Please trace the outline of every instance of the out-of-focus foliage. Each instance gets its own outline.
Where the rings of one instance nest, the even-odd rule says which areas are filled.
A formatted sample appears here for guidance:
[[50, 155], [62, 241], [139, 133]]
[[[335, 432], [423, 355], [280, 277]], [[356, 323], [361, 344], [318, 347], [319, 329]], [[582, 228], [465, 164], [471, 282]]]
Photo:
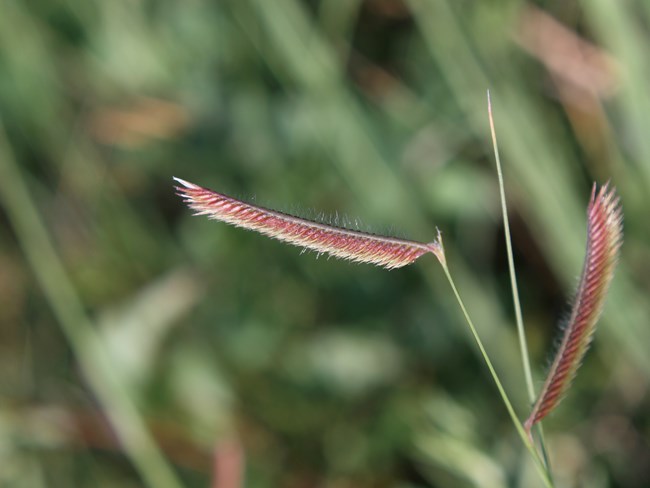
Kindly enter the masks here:
[[0, 16], [0, 168], [18, 165], [20, 181], [4, 181], [0, 219], [0, 486], [143, 486], [145, 482], [106, 421], [106, 404], [89, 385], [81, 351], [56, 311], [67, 306], [43, 291], [40, 278], [57, 267], [34, 270], [29, 251], [45, 244], [29, 241], [29, 221], [13, 204], [11, 188], [26, 185], [66, 273], [49, 280], [68, 279], [111, 360], [109, 374], [122, 385], [183, 486], [237, 488], [237, 471], [245, 466], [245, 487], [537, 486], [538, 480], [472, 342], [434, 257], [395, 272], [324, 259], [243, 231], [191, 216], [172, 189], [172, 176], [303, 216], [342, 216], [354, 225], [421, 240], [433, 240], [436, 225], [443, 231], [451, 270], [522, 419], [529, 411], [515, 336], [496, 181], [487, 126], [485, 89], [492, 90], [510, 208], [521, 295], [535, 373], [539, 379], [580, 269], [585, 237], [585, 210], [592, 181], [612, 180], [622, 196], [625, 218], [623, 256], [593, 348], [569, 396], [545, 425], [556, 479], [561, 486], [645, 486], [650, 477], [649, 304], [650, 106], [650, 10], [646, 2], [556, 2], [424, 0], [337, 0], [107, 1], [58, 0], [47, 2], [2, 2]]

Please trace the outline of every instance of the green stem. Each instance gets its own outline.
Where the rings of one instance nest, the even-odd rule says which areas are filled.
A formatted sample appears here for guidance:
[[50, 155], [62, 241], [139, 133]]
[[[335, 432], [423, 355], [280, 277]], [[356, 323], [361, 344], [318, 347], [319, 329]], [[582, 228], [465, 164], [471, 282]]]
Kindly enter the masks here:
[[[490, 372], [513, 423], [522, 440], [522, 441], [533, 457], [534, 463], [544, 483], [547, 488], [555, 487], [546, 469], [530, 438], [526, 433], [514, 410], [512, 404], [486, 351], [484, 346], [461, 298], [445, 261], [440, 260], [445, 274], [472, 334], [475, 341]], [[441, 239], [439, 244], [443, 245]]]
[[118, 373], [94, 326], [84, 311], [84, 307], [57, 254], [35, 204], [32, 200], [12, 152], [0, 120], [0, 197], [26, 258], [50, 305], [71, 347], [90, 386], [98, 398], [126, 453], [149, 487], [177, 488], [181, 486], [172, 470], [147, 430], [145, 424]]
[[551, 470], [549, 453], [548, 453], [545, 441], [544, 432], [543, 427], [541, 422], [538, 422], [535, 426], [535, 428], [539, 442], [543, 460], [548, 474], [551, 481], [554, 483], [552, 470]]
[[489, 119], [497, 171], [506, 245], [508, 262], [515, 315], [523, 368], [529, 400], [531, 403], [535, 402], [536, 398], [527, 345], [519, 297], [517, 281], [514, 263], [509, 222], [502, 170], [495, 130], [491, 104], [490, 92], [487, 90]]
[[[508, 213], [503, 174], [497, 140], [491, 101], [490, 91], [488, 89], [487, 94], [489, 121], [499, 184], [501, 206], [504, 228], [508, 263], [511, 285], [513, 304], [516, 320], [517, 331], [520, 348], [522, 363], [529, 401], [532, 405], [536, 400], [536, 394], [532, 374], [519, 295], [513, 255]], [[550, 465], [550, 461], [546, 447], [543, 431], [540, 423], [538, 423], [536, 429], [540, 445], [545, 466], [550, 477], [552, 477]]]

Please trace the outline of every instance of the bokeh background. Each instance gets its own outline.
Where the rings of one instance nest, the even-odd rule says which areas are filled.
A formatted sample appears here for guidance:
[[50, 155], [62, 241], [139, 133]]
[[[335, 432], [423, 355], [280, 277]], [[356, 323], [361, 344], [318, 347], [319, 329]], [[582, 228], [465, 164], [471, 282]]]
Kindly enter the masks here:
[[371, 231], [429, 241], [442, 229], [453, 274], [522, 419], [529, 409], [516, 339], [495, 171], [487, 123], [486, 90], [491, 88], [504, 169], [524, 318], [538, 387], [580, 271], [585, 242], [585, 209], [593, 181], [612, 181], [621, 194], [625, 213], [625, 246], [595, 343], [569, 395], [545, 425], [557, 486], [642, 487], [650, 480], [650, 327], [650, 229], [647, 224], [650, 199], [650, 8], [648, 2], [470, 0], [155, 0], [56, 0], [0, 4], [0, 485], [11, 487], [79, 486], [242, 487], [532, 487], [541, 485], [470, 337], [438, 262], [427, 256], [408, 268], [390, 271], [328, 259], [190, 214], [173, 190], [172, 175], [277, 209], [326, 220], [335, 216]]

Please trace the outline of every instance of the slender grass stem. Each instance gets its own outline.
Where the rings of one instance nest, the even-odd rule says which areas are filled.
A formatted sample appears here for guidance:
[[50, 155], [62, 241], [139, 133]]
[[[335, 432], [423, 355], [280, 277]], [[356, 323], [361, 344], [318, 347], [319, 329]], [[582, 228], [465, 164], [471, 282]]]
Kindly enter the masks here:
[[[544, 484], [548, 488], [553, 488], [554, 484], [548, 471], [533, 444], [531, 439], [526, 433], [523, 426], [518, 417], [493, 365], [482, 342], [459, 293], [445, 261], [441, 261], [441, 265], [471, 332], [485, 362], [495, 383], [513, 423], [524, 444], [531, 454], [536, 468]], [[442, 240], [439, 240], [440, 245], [442, 246]]]
[[488, 112], [493, 146], [497, 171], [504, 228], [508, 263], [516, 322], [522, 360], [524, 374], [529, 400], [532, 404], [536, 399], [536, 395], [533, 380], [525, 332], [522, 315], [515, 269], [513, 255], [509, 222], [502, 169], [493, 116], [490, 93], [488, 89], [487, 95], [488, 103]]
[[543, 427], [542, 422], [538, 422], [535, 427], [537, 437], [539, 441], [542, 458], [545, 464], [546, 470], [552, 482], [554, 482], [552, 469], [550, 463], [550, 457], [546, 445]]
[[50, 305], [71, 347], [90, 386], [96, 395], [122, 444], [126, 453], [146, 484], [152, 487], [177, 488], [181, 485], [147, 430], [145, 424], [119, 375], [85, 311], [83, 305], [56, 252], [43, 222], [27, 188], [12, 152], [0, 120], [0, 200], [4, 206], [26, 258]]
[[[490, 90], [487, 91], [488, 111], [489, 121], [496, 165], [499, 185], [501, 206], [502, 212], [508, 263], [511, 285], [513, 304], [516, 320], [517, 332], [520, 348], [521, 357], [528, 397], [532, 405], [536, 400], [536, 395], [532, 373], [519, 295], [516, 273], [514, 263], [507, 205], [503, 175], [498, 146], [491, 102]], [[552, 476], [551, 472], [550, 461], [546, 447], [542, 426], [538, 424], [536, 431], [539, 439], [541, 451], [548, 474]]]

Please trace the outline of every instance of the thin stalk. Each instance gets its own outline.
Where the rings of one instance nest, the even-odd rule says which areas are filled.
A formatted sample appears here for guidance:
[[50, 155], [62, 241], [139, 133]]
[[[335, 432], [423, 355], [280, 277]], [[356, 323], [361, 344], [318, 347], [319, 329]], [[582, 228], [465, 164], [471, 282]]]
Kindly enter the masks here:
[[498, 177], [501, 205], [503, 220], [508, 262], [515, 315], [523, 368], [529, 400], [532, 404], [536, 401], [536, 396], [532, 374], [523, 321], [513, 257], [509, 222], [502, 170], [493, 117], [490, 93], [488, 89], [487, 95], [488, 103], [488, 111], [490, 127]]
[[546, 446], [543, 426], [541, 422], [538, 422], [535, 427], [537, 435], [539, 441], [542, 458], [545, 464], [546, 470], [552, 482], [554, 482], [552, 469], [550, 463], [550, 456]]
[[[544, 484], [548, 488], [553, 488], [554, 484], [543, 462], [529, 437], [526, 433], [523, 426], [518, 417], [506, 392], [492, 363], [463, 302], [458, 291], [445, 261], [441, 261], [441, 265], [471, 332], [485, 362], [495, 383], [513, 423], [523, 443], [531, 454], [536, 468]], [[440, 244], [442, 247], [442, 241], [440, 240]]]
[[[501, 207], [502, 212], [508, 262], [513, 302], [516, 320], [517, 331], [526, 386], [530, 403], [533, 404], [536, 400], [536, 395], [532, 373], [519, 296], [518, 287], [514, 263], [508, 214], [505, 193], [504, 181], [497, 140], [491, 101], [490, 90], [487, 91], [488, 111], [489, 121], [493, 146], [499, 184]], [[545, 465], [550, 477], [551, 475], [550, 461], [546, 447], [543, 430], [541, 424], [538, 424], [536, 429]]]
[[181, 488], [177, 478], [147, 430], [145, 423], [138, 411], [93, 325], [86, 314], [82, 303], [54, 247], [35, 204], [32, 200], [12, 152], [0, 120], [0, 199], [10, 220], [26, 258], [68, 341], [90, 386], [100, 402], [126, 453], [146, 484], [152, 487]]

